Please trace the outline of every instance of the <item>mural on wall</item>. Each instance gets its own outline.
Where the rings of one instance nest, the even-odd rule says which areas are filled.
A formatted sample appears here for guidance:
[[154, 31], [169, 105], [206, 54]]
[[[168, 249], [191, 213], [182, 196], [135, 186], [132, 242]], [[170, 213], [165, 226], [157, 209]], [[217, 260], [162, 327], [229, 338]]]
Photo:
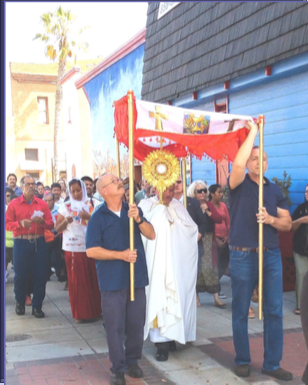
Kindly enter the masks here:
[[[87, 83], [84, 86], [91, 103], [92, 139], [93, 158], [94, 166], [94, 178], [106, 172], [116, 173], [116, 148], [114, 136], [114, 115], [113, 102], [124, 96], [128, 90], [132, 90], [137, 98], [141, 99], [142, 76], [144, 47], [144, 43], [137, 48], [92, 79]], [[128, 175], [128, 153], [126, 148], [120, 145], [121, 172], [121, 176], [124, 177]]]

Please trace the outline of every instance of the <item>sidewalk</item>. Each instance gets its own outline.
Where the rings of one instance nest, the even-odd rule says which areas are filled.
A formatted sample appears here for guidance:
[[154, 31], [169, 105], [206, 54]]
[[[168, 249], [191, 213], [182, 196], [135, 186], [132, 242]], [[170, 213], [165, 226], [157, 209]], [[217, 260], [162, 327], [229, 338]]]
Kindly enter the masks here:
[[[54, 275], [48, 283], [43, 308], [46, 318], [37, 319], [31, 315], [31, 307], [26, 307], [26, 315], [19, 317], [15, 314], [15, 303], [13, 291], [13, 270], [10, 269], [6, 290], [6, 385], [101, 385], [110, 384], [109, 370], [110, 366], [105, 332], [101, 320], [92, 323], [76, 324], [72, 317], [67, 291], [63, 291], [64, 283], [58, 282]], [[145, 341], [142, 359], [140, 363], [145, 375], [143, 379], [134, 379], [127, 377], [127, 384], [139, 384], [156, 385], [160, 384], [195, 385], [207, 384], [218, 385], [240, 385], [244, 384], [265, 385], [285, 384], [296, 385], [302, 384], [301, 378], [308, 356], [301, 328], [300, 317], [294, 314], [295, 300], [294, 292], [284, 293], [284, 354], [282, 367], [293, 372], [294, 378], [291, 382], [281, 382], [261, 374], [263, 354], [262, 322], [257, 319], [249, 320], [249, 328], [252, 364], [252, 375], [247, 379], [238, 378], [234, 373], [234, 355], [231, 325], [231, 287], [229, 278], [223, 277], [222, 288], [228, 298], [224, 301], [228, 304], [226, 309], [215, 308], [212, 296], [206, 293], [200, 295], [202, 307], [198, 308], [197, 333], [197, 341], [183, 346], [177, 343], [177, 351], [170, 353], [168, 362], [156, 362], [155, 357], [156, 349], [150, 341]]]

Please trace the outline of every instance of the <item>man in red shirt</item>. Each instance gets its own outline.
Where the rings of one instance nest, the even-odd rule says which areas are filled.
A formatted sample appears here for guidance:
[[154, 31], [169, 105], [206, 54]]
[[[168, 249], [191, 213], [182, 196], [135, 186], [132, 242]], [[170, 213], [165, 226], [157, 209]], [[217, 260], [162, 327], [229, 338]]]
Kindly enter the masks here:
[[33, 278], [33, 285], [32, 314], [37, 318], [43, 318], [42, 303], [44, 299], [47, 276], [47, 268], [46, 245], [44, 234], [45, 229], [53, 229], [54, 225], [50, 211], [46, 202], [40, 199], [35, 196], [35, 181], [30, 175], [26, 175], [20, 180], [21, 188], [24, 194], [11, 202], [6, 213], [6, 231], [13, 231], [13, 237], [14, 243], [13, 247], [15, 276], [14, 277], [14, 289], [16, 304], [15, 310], [17, 315], [25, 315], [26, 285], [30, 268], [32, 270]]

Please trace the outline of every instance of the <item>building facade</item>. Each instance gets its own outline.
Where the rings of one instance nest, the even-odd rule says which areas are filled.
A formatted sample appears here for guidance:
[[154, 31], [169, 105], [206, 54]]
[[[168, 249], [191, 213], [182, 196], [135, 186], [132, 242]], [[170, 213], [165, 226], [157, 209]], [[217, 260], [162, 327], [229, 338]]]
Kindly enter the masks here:
[[[7, 127], [6, 136], [7, 143], [6, 150], [6, 173], [14, 172], [19, 180], [24, 174], [29, 173], [37, 180], [50, 185], [52, 181], [53, 135], [55, 108], [55, 95], [56, 89], [57, 69], [55, 65], [48, 65], [17, 63], [10, 63], [11, 77], [12, 113], [11, 124]], [[62, 126], [60, 132], [60, 154], [64, 154], [64, 132]], [[60, 164], [60, 170], [65, 172], [65, 158]]]
[[[55, 98], [58, 63], [46, 64], [14, 63], [10, 63], [11, 79], [12, 111], [12, 116], [8, 116], [6, 120], [6, 174], [16, 173], [18, 180], [27, 173], [31, 175], [45, 185], [50, 185], [54, 182], [53, 171], [54, 134]], [[59, 138], [59, 177], [68, 178], [68, 168], [75, 159], [87, 159], [87, 149], [81, 146], [76, 152], [68, 152], [69, 147], [67, 143], [68, 137], [66, 133], [67, 123], [67, 116], [62, 113], [62, 117]], [[82, 101], [83, 93], [80, 97], [81, 115], [78, 119], [83, 119], [83, 127], [89, 128], [89, 121], [88, 103]], [[101, 58], [79, 62], [81, 69], [80, 74], [84, 73], [101, 60]], [[86, 168], [80, 172], [91, 173], [93, 168], [85, 161]], [[68, 62], [67, 69], [72, 68], [73, 64]], [[82, 143], [87, 143], [85, 139], [81, 138]], [[69, 170], [71, 175], [71, 167]]]
[[[269, 169], [266, 174], [269, 179], [276, 177], [281, 179], [285, 170], [291, 177], [290, 197], [292, 201], [291, 212], [304, 200], [304, 192], [308, 179], [308, 29], [306, 21], [308, 16], [308, 4], [303, 2], [287, 3], [257, 3], [253, 2], [219, 3], [210, 2], [202, 3], [179, 3], [161, 13], [162, 3], [149, 3], [141, 99], [201, 110], [256, 116], [261, 114], [265, 115], [265, 133], [264, 142], [269, 161]], [[210, 184], [217, 182], [225, 183], [231, 167], [226, 162], [217, 164], [208, 159], [191, 159], [191, 180], [201, 179]]]

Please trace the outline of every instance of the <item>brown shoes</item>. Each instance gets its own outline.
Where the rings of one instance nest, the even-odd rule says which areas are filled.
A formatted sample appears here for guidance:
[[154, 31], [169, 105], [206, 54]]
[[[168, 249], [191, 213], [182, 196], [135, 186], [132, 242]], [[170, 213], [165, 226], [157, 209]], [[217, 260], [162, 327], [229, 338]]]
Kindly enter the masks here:
[[279, 380], [288, 381], [292, 380], [293, 376], [292, 373], [289, 372], [281, 368], [278, 369], [273, 371], [267, 371], [262, 369], [262, 373], [266, 375], [268, 375], [275, 378]]
[[[289, 372], [281, 368], [278, 369], [273, 371], [267, 371], [262, 369], [262, 373], [269, 376], [273, 377], [279, 380], [286, 381], [291, 381], [293, 377], [292, 373]], [[243, 365], [239, 365], [235, 367], [235, 374], [239, 377], [248, 377], [250, 374], [250, 367], [247, 363]]]
[[250, 366], [247, 364], [243, 364], [245, 365], [237, 365], [235, 368], [235, 374], [239, 377], [248, 377], [250, 374]]

